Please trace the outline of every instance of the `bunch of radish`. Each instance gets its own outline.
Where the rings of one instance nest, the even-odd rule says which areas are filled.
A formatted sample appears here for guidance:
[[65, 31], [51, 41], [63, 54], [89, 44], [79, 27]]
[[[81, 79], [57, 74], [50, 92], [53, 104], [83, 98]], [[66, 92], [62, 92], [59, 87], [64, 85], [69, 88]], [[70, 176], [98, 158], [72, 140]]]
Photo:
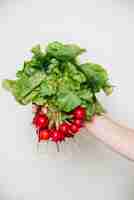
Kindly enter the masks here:
[[34, 113], [33, 124], [36, 129], [37, 136], [38, 138], [38, 142], [42, 141], [46, 141], [50, 140], [56, 143], [58, 143], [64, 141], [65, 141], [66, 138], [70, 137], [74, 137], [75, 134], [79, 133], [81, 127], [82, 128], [84, 126], [84, 122], [86, 114], [86, 110], [84, 107], [80, 106], [77, 107], [73, 110], [74, 111], [68, 114], [69, 115], [72, 117], [68, 120], [61, 121], [59, 120], [61, 112], [53, 112], [51, 116], [53, 116], [53, 119], [50, 118], [49, 109], [46, 107], [40, 107], [36, 105], [33, 105], [33, 109], [32, 107]]
[[31, 57], [23, 62], [21, 66], [17, 71], [16, 78], [12, 80], [8, 79], [4, 79], [2, 83], [3, 87], [12, 94], [20, 105], [25, 105], [32, 104], [34, 114], [33, 121], [33, 125], [36, 130], [38, 142], [49, 141], [55, 142], [58, 150], [59, 143], [64, 141], [68, 138], [73, 137], [79, 133], [80, 129], [84, 127], [85, 122], [91, 122], [94, 115], [101, 115], [106, 112], [97, 97], [97, 94], [102, 91], [107, 95], [113, 94], [113, 86], [110, 82], [107, 70], [102, 65], [91, 62], [81, 62], [78, 56], [79, 56], [87, 50], [76, 44], [54, 41], [48, 43], [45, 47], [39, 44], [35, 45], [31, 50]]

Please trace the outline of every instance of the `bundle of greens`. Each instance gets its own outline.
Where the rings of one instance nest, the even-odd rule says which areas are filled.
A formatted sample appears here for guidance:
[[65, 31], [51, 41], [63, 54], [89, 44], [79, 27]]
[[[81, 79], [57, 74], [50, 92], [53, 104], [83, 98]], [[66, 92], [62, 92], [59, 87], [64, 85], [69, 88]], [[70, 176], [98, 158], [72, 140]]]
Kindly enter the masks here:
[[[72, 136], [80, 129], [75, 130], [76, 129], [75, 125], [80, 128], [85, 120], [91, 120], [93, 115], [97, 114], [100, 115], [105, 112], [103, 108], [96, 97], [96, 93], [99, 93], [102, 89], [109, 96], [112, 92], [112, 87], [109, 81], [108, 74], [106, 70], [100, 65], [96, 64], [90, 62], [81, 64], [78, 60], [78, 56], [86, 51], [75, 44], [63, 44], [59, 42], [52, 42], [47, 45], [46, 49], [42, 49], [40, 45], [38, 45], [32, 48], [32, 59], [25, 61], [22, 67], [16, 74], [16, 80], [7, 80], [7, 79], [3, 81], [3, 87], [12, 93], [18, 103], [25, 105], [32, 103], [36, 109], [35, 116], [33, 121], [38, 131], [38, 136], [39, 140], [45, 140], [51, 138], [56, 142], [64, 140], [65, 137]], [[61, 129], [65, 129], [66, 127], [66, 131]]]

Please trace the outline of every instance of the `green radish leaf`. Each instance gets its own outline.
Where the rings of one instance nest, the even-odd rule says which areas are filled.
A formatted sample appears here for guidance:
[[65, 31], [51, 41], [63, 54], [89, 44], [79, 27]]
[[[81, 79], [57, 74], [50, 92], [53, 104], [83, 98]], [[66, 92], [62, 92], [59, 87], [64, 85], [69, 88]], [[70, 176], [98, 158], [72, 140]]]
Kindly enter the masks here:
[[93, 95], [90, 89], [85, 89], [78, 91], [77, 94], [81, 99], [91, 102], [93, 101]]
[[111, 95], [113, 92], [113, 86], [109, 85], [111, 84], [106, 84], [103, 88], [103, 90], [107, 96]]
[[108, 72], [100, 65], [92, 63], [87, 63], [81, 64], [78, 60], [78, 56], [84, 52], [85, 50], [74, 44], [64, 44], [60, 42], [50, 42], [46, 48], [43, 48], [39, 45], [34, 46], [31, 51], [32, 55], [31, 59], [24, 61], [22, 68], [17, 71], [16, 76], [16, 80], [4, 80], [2, 84], [4, 88], [8, 90], [15, 97], [16, 101], [23, 105], [30, 103], [35, 103], [38, 105], [42, 105], [47, 104], [52, 112], [61, 112], [61, 115], [65, 120], [72, 115], [68, 115], [74, 108], [80, 105], [85, 107], [87, 112], [86, 117], [87, 120], [91, 119], [94, 114], [101, 114], [106, 111], [104, 109], [96, 97], [96, 93], [100, 92], [102, 89], [106, 95], [110, 95], [113, 91], [113, 88], [109, 82]]
[[106, 111], [103, 107], [98, 100], [97, 100], [94, 105], [95, 105], [95, 113], [99, 115], [101, 115], [101, 114], [106, 112]]
[[79, 68], [86, 76], [88, 80], [89, 87], [93, 89], [95, 93], [96, 92], [99, 92], [101, 88], [102, 89], [103, 88], [108, 80], [108, 75], [106, 70], [100, 65], [92, 63], [87, 63], [80, 65]]
[[40, 92], [39, 92], [42, 97], [50, 96], [55, 95], [57, 91], [57, 88], [56, 77], [53, 75], [49, 76], [47, 76], [45, 80], [41, 83], [40, 88]]
[[73, 116], [71, 115], [65, 114], [64, 112], [62, 113], [61, 114], [61, 121], [64, 121], [69, 120], [73, 118]]
[[16, 80], [10, 80], [6, 79], [2, 81], [2, 84], [3, 88], [7, 90], [8, 91], [9, 91], [14, 94], [15, 89], [16, 85]]
[[70, 62], [68, 62], [64, 64], [64, 73], [71, 78], [71, 79], [80, 83], [82, 83], [86, 82], [86, 78], [84, 74], [83, 72], [82, 74], [82, 72], [78, 70], [76, 66]]
[[35, 96], [32, 100], [32, 103], [34, 103], [38, 105], [42, 106], [47, 103], [47, 99], [44, 98], [39, 95]]
[[59, 109], [63, 111], [68, 112], [72, 111], [74, 108], [81, 104], [81, 101], [79, 97], [72, 92], [68, 92], [66, 93], [62, 93], [57, 96], [57, 105]]
[[51, 42], [53, 43], [49, 43], [47, 49], [47, 53], [51, 56], [59, 60], [64, 61], [71, 60], [73, 59], [84, 52], [85, 52], [85, 49], [81, 49], [78, 45], [72, 44], [65, 45], [59, 42]]
[[86, 119], [89, 120], [90, 120], [95, 113], [95, 107], [93, 103], [83, 100], [82, 101], [82, 106], [86, 108]]
[[34, 98], [38, 95], [38, 91], [34, 90], [33, 91], [21, 100], [21, 103], [24, 105], [26, 105], [32, 102]]
[[36, 73], [32, 76], [31, 77], [27, 77], [25, 76], [15, 81], [10, 80], [6, 80], [3, 82], [3, 86], [11, 92], [15, 97], [18, 102], [21, 102], [23, 98], [30, 94], [44, 79], [46, 76], [47, 75], [43, 72], [40, 71]]
[[37, 72], [32, 76], [29, 78], [25, 78], [27, 77], [17, 80], [16, 84], [16, 88], [14, 89], [16, 89], [15, 94], [16, 92], [16, 97], [21, 100], [23, 98], [31, 92], [32, 92], [32, 90], [36, 88], [38, 86], [39, 86], [42, 81], [46, 78], [46, 74], [44, 72], [38, 71], [40, 72]]

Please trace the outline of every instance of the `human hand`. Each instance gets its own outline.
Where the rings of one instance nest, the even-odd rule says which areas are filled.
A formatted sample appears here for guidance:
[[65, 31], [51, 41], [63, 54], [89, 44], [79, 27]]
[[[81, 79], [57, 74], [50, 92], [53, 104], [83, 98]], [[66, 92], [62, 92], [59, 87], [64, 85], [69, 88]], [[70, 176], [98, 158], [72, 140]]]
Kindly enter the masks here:
[[106, 114], [105, 114], [101, 116], [94, 116], [92, 120], [92, 123], [87, 123], [86, 126], [89, 132], [104, 143], [110, 147], [115, 151], [121, 154], [129, 159], [134, 160], [134, 130], [126, 127], [123, 125], [113, 120]]

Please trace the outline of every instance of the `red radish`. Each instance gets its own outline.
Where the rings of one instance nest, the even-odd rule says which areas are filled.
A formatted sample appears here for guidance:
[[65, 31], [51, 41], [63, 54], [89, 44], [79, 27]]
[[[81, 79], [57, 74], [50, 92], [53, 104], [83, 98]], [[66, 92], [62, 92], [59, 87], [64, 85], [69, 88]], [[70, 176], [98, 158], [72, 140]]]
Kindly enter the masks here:
[[75, 123], [78, 128], [82, 127], [82, 120], [78, 119], [74, 119], [73, 121], [74, 125]]
[[51, 138], [52, 136], [52, 141], [56, 142], [56, 144], [59, 140], [60, 142], [60, 131], [56, 130], [53, 130], [52, 134]]
[[53, 128], [49, 129], [50, 137], [51, 139], [53, 137], [53, 133], [55, 130], [56, 129]]
[[40, 130], [38, 129], [36, 129], [36, 133], [39, 137], [39, 134]]
[[44, 115], [44, 114], [40, 109], [39, 112], [38, 111], [37, 115]]
[[32, 104], [32, 111], [33, 113], [37, 113], [38, 109], [39, 109], [39, 106], [35, 104]]
[[48, 108], [47, 107], [43, 107], [42, 106], [41, 111], [43, 114], [47, 114], [48, 110]]
[[59, 130], [65, 134], [65, 137], [73, 137], [72, 132], [70, 130], [71, 123], [65, 123], [64, 121], [64, 123], [60, 125]]
[[60, 130], [60, 136], [59, 140], [62, 141], [64, 140], [65, 136], [64, 132], [61, 132]]
[[70, 138], [70, 137], [74, 137], [74, 135], [70, 132], [66, 134], [65, 137]]
[[36, 122], [39, 116], [44, 114], [40, 112], [42, 111], [40, 111], [36, 113], [33, 119], [33, 124], [36, 125]]
[[79, 127], [75, 124], [71, 124], [70, 127], [70, 131], [73, 133], [75, 133], [79, 131]]
[[65, 134], [67, 134], [69, 131], [69, 124], [64, 122], [65, 123], [63, 123], [59, 126], [59, 130]]
[[38, 115], [35, 121], [35, 124], [37, 128], [46, 128], [48, 125], [49, 121], [47, 116], [45, 115]]
[[48, 129], [43, 129], [45, 130], [40, 130], [39, 133], [38, 138], [39, 136], [39, 141], [44, 140], [48, 140], [50, 136], [49, 131]]
[[34, 116], [32, 123], [35, 125], [36, 123], [37, 116]]
[[73, 114], [76, 119], [81, 119], [82, 121], [85, 117], [86, 113], [86, 109], [80, 106], [78, 106], [78, 108], [77, 106], [73, 112]]

